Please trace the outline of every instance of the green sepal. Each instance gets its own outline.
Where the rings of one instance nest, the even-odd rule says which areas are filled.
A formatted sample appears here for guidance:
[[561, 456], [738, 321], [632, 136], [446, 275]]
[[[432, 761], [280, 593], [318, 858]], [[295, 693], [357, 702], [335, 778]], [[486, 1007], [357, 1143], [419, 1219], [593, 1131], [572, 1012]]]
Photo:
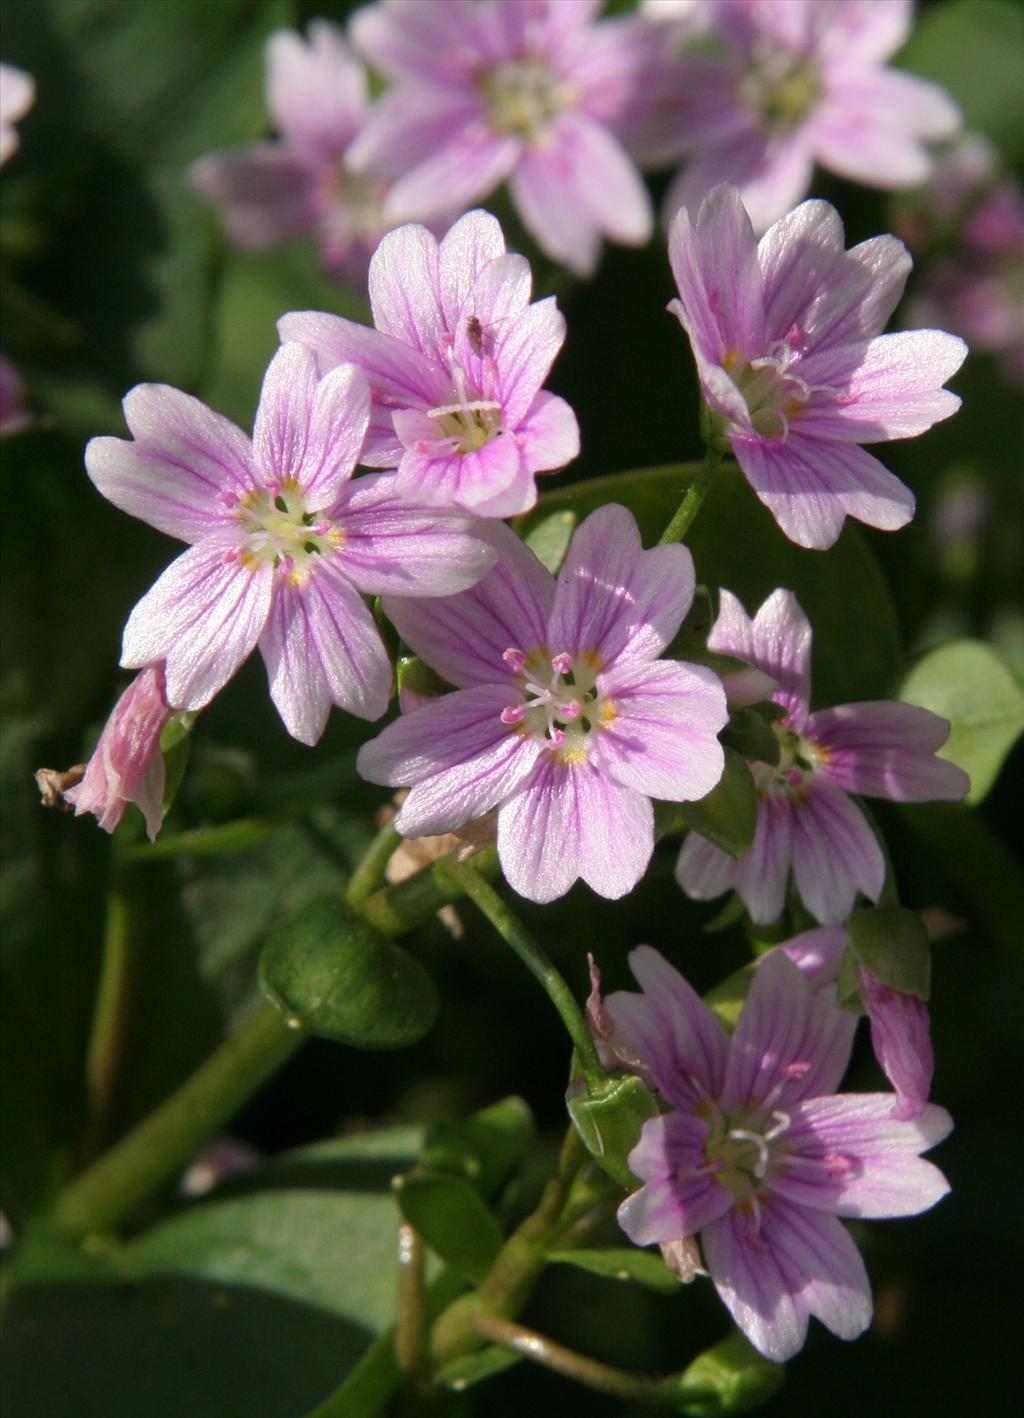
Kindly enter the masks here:
[[472, 1183], [464, 1177], [418, 1170], [395, 1178], [393, 1185], [398, 1206], [404, 1219], [421, 1235], [428, 1246], [469, 1284], [480, 1285], [486, 1278], [503, 1243], [503, 1235], [499, 1224]]
[[729, 721], [720, 736], [722, 744], [731, 747], [745, 758], [775, 766], [780, 762], [780, 746], [778, 737], [772, 727], [772, 723], [785, 715], [784, 707], [770, 700], [758, 704], [739, 708], [733, 711]]
[[929, 999], [931, 979], [931, 949], [926, 929], [917, 914], [905, 908], [893, 906], [882, 906], [855, 912], [848, 923], [849, 946], [859, 963], [892, 989], [915, 996], [924, 1001]]
[[631, 1282], [660, 1293], [673, 1294], [679, 1290], [680, 1282], [668, 1268], [659, 1254], [649, 1250], [622, 1247], [597, 1250], [570, 1250], [549, 1252], [546, 1259], [552, 1263], [570, 1265], [603, 1277], [623, 1282]]
[[523, 540], [552, 575], [557, 574], [567, 552], [578, 519], [575, 511], [568, 509], [550, 514], [532, 528]]
[[704, 1387], [709, 1393], [707, 1400], [688, 1401], [682, 1411], [694, 1418], [711, 1418], [715, 1415], [742, 1413], [761, 1405], [776, 1393], [784, 1381], [785, 1368], [762, 1357], [739, 1331], [735, 1331], [726, 1338], [702, 1353], [689, 1365], [680, 1378], [680, 1389]]
[[513, 1096], [502, 1100], [462, 1120], [441, 1118], [428, 1129], [422, 1156], [424, 1166], [434, 1172], [459, 1175], [471, 1182], [487, 1201], [496, 1197], [527, 1154], [536, 1133], [532, 1111], [523, 1099]]
[[310, 903], [270, 934], [260, 957], [259, 980], [265, 995], [283, 1012], [290, 1026], [323, 1037], [362, 1048], [383, 1049], [405, 1047], [417, 1041], [433, 1024], [439, 1007], [435, 985], [424, 967], [406, 951], [376, 933], [365, 920], [335, 898], [321, 898]]
[[588, 1080], [581, 1072], [572, 1077], [565, 1097], [569, 1115], [583, 1142], [598, 1165], [621, 1186], [632, 1192], [641, 1185], [629, 1170], [627, 1157], [639, 1141], [643, 1123], [659, 1112], [654, 1096], [639, 1077], [629, 1074], [608, 1075], [603, 1083]]
[[399, 692], [409, 692], [431, 698], [439, 697], [453, 688], [425, 662], [415, 655], [402, 655], [396, 661], [396, 678]]
[[172, 715], [164, 726], [160, 738], [160, 750], [163, 755], [165, 776], [162, 803], [165, 814], [170, 810], [184, 777], [189, 758], [191, 745], [191, 731], [197, 717], [196, 713], [186, 711]]
[[726, 748], [723, 774], [715, 788], [699, 801], [679, 804], [679, 813], [686, 825], [735, 858], [741, 858], [749, 848], [754, 836], [757, 820], [757, 792], [751, 773], [744, 760], [734, 748]]

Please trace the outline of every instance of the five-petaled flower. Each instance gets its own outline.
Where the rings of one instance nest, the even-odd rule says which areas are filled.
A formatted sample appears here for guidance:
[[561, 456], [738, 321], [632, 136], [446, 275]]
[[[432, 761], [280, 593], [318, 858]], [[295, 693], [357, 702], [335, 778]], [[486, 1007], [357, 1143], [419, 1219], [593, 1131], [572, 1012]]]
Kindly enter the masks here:
[[536, 502], [535, 473], [564, 467], [579, 452], [579, 429], [569, 404], [541, 387], [565, 338], [565, 321], [552, 297], [530, 304], [531, 274], [525, 257], [507, 253], [499, 222], [489, 214], [477, 211], [465, 215], [439, 244], [423, 226], [408, 224], [384, 238], [370, 265], [369, 286], [375, 330], [331, 314], [294, 312], [278, 322], [282, 339], [299, 341], [314, 350], [324, 370], [348, 361], [358, 365], [368, 377], [373, 394], [371, 424], [362, 462], [371, 467], [397, 468], [396, 487], [401, 495], [434, 505], [462, 507], [481, 517], [508, 517], [526, 510]]
[[393, 222], [421, 219], [482, 200], [507, 178], [510, 195], [525, 225], [547, 255], [585, 276], [597, 265], [602, 235], [625, 245], [645, 244], [652, 231], [651, 201], [638, 171], [615, 134], [638, 100], [653, 38], [638, 20], [624, 19], [594, 23], [602, 0], [383, 0], [356, 13], [350, 25], [354, 43], [393, 84], [374, 109], [350, 153], [350, 163], [394, 178], [382, 209]]
[[961, 768], [935, 755], [949, 734], [949, 722], [925, 709], [898, 702], [866, 701], [810, 712], [811, 625], [791, 592], [779, 589], [765, 601], [752, 621], [732, 593], [722, 590], [719, 616], [708, 640], [709, 648], [746, 660], [772, 677], [779, 687], [771, 697], [787, 711], [773, 726], [779, 743], [779, 762], [751, 765], [758, 793], [757, 825], [752, 843], [745, 856], [737, 861], [694, 832], [687, 835], [676, 872], [686, 894], [703, 901], [733, 889], [741, 896], [753, 921], [764, 924], [776, 920], [783, 910], [791, 870], [803, 904], [821, 924], [841, 924], [850, 916], [858, 890], [877, 903], [885, 881], [885, 860], [876, 836], [850, 792], [904, 802], [963, 798], [970, 782]]
[[602, 1003], [609, 1036], [633, 1071], [643, 1071], [670, 1110], [646, 1122], [628, 1161], [631, 1171], [645, 1184], [619, 1207], [619, 1224], [634, 1243], [670, 1245], [698, 1235], [705, 1267], [734, 1320], [760, 1352], [781, 1363], [802, 1348], [811, 1314], [842, 1339], [855, 1339], [867, 1328], [872, 1314], [870, 1285], [860, 1253], [838, 1217], [879, 1218], [918, 1214], [935, 1204], [950, 1189], [940, 1170], [919, 1155], [946, 1137], [952, 1124], [946, 1110], [928, 1104], [913, 1121], [895, 1117], [893, 1095], [835, 1093], [849, 1060], [855, 1020], [835, 1005], [833, 990], [815, 990], [781, 951], [765, 959], [756, 971], [732, 1038], [719, 1019], [658, 951], [640, 946], [629, 959], [643, 993], [615, 992]]
[[164, 385], [139, 385], [126, 396], [123, 409], [134, 440], [93, 438], [86, 451], [86, 466], [96, 487], [116, 506], [191, 544], [133, 610], [124, 632], [122, 665], [132, 668], [165, 661], [167, 701], [176, 709], [199, 710], [223, 687], [258, 643], [267, 666], [272, 698], [292, 736], [312, 745], [321, 736], [332, 703], [368, 720], [383, 715], [392, 689], [390, 660], [363, 595], [446, 595], [472, 585], [494, 561], [493, 551], [472, 534], [470, 519], [445, 510], [412, 505], [397, 497], [392, 479], [378, 474], [350, 481], [368, 426], [370, 395], [363, 376], [349, 365], [319, 379], [311, 352], [294, 343], [279, 350], [265, 376], [252, 443], [237, 427], [193, 397]]
[[694, 576], [690, 553], [678, 544], [643, 551], [635, 520], [624, 508], [610, 504], [595, 512], [577, 529], [557, 582], [509, 529], [495, 525], [488, 532], [501, 560], [475, 588], [439, 603], [384, 600], [385, 609], [406, 642], [457, 690], [399, 719], [359, 752], [358, 769], [370, 781], [411, 788], [395, 824], [408, 837], [455, 830], [497, 806], [497, 849], [506, 878], [520, 894], [542, 903], [563, 895], [579, 876], [605, 897], [616, 898], [631, 890], [645, 870], [655, 844], [652, 799], [698, 800], [713, 788], [722, 774], [723, 753], [716, 736], [728, 718], [724, 692], [711, 670], [658, 657], [672, 639], [693, 598]]
[[914, 499], [911, 491], [859, 444], [916, 436], [956, 411], [961, 400], [942, 388], [967, 355], [963, 340], [940, 331], [921, 330], [885, 335], [880, 333], [901, 295], [912, 263], [903, 245], [891, 236], [876, 237], [845, 252], [843, 227], [836, 209], [822, 201], [807, 201], [779, 221], [758, 242], [736, 187], [720, 185], [703, 201], [695, 223], [684, 208], [669, 231], [669, 255], [681, 298], [670, 305], [689, 334], [703, 391], [717, 433], [726, 439], [751, 485], [788, 537], [802, 546], [825, 549], [835, 543], [847, 515], [884, 530], [897, 530], [913, 517]]

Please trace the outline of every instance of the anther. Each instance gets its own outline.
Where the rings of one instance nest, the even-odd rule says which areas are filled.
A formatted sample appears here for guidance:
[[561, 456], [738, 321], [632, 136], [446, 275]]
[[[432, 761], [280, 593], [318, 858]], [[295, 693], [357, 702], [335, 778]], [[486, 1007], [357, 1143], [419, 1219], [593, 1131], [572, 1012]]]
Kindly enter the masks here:
[[507, 664], [514, 673], [519, 673], [523, 668], [526, 662], [526, 656], [521, 650], [514, 647], [510, 647], [503, 652], [502, 657], [503, 661]]
[[556, 674], [564, 676], [570, 672], [572, 667], [572, 656], [567, 652], [562, 652], [551, 659], [551, 667]]
[[503, 709], [500, 715], [501, 721], [507, 725], [513, 725], [521, 722], [525, 715], [526, 711], [525, 706], [519, 705], [511, 705]]

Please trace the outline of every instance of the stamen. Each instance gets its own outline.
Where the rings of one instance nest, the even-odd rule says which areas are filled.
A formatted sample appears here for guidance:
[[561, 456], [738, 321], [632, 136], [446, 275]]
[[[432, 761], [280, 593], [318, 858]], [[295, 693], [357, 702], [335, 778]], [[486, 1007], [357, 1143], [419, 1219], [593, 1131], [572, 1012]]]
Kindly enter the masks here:
[[438, 406], [427, 411], [427, 417], [442, 417], [451, 414], [500, 411], [502, 406], [497, 401], [478, 399], [480, 400], [463, 400], [459, 402]]
[[562, 652], [552, 658], [551, 663], [552, 668], [556, 675], [560, 675], [564, 676], [570, 672], [572, 668], [572, 656], [567, 652]]
[[526, 655], [519, 649], [514, 647], [510, 647], [502, 653], [502, 658], [514, 673], [519, 673], [523, 668], [526, 662]]
[[513, 725], [522, 721], [526, 713], [526, 707], [522, 705], [511, 705], [503, 709], [500, 715], [501, 721], [507, 725]]
[[758, 1155], [758, 1160], [753, 1169], [753, 1176], [760, 1180], [765, 1176], [770, 1156], [766, 1140], [761, 1134], [745, 1129], [731, 1129], [727, 1135], [728, 1138], [749, 1143], [757, 1149]]

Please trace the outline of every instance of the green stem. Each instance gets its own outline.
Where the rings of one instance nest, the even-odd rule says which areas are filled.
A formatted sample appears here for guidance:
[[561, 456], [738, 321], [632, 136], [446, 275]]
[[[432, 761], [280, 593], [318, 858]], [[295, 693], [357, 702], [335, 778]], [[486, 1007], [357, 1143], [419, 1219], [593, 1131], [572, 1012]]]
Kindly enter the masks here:
[[472, 862], [459, 863], [448, 859], [444, 869], [446, 875], [461, 887], [527, 967], [545, 990], [558, 1012], [574, 1045], [583, 1071], [589, 1080], [603, 1082], [606, 1076], [588, 1028], [575, 997], [560, 973], [535, 939], [526, 929], [515, 914], [480, 875]]
[[294, 1053], [304, 1037], [287, 1026], [278, 1008], [262, 1002], [235, 1034], [219, 1046], [183, 1086], [71, 1184], [58, 1199], [50, 1219], [55, 1228], [72, 1236], [112, 1230], [148, 1195], [170, 1179], [267, 1079]]
[[683, 541], [704, 502], [714, 476], [722, 460], [722, 453], [709, 444], [700, 470], [688, 489], [677, 510], [659, 540], [660, 545]]
[[358, 910], [382, 884], [388, 862], [403, 839], [390, 823], [380, 830], [353, 871], [345, 894], [347, 903]]
[[424, 1270], [424, 1247], [422, 1239], [411, 1225], [403, 1224], [399, 1229], [398, 1280], [394, 1347], [396, 1360], [402, 1370], [412, 1378], [423, 1374], [426, 1357]]
[[[370, 924], [388, 938], [393, 938], [431, 919], [443, 907], [467, 894], [466, 885], [450, 870], [454, 858], [449, 855], [426, 867], [404, 881], [376, 892], [362, 903], [361, 910]], [[480, 877], [495, 877], [499, 871], [495, 847], [488, 847], [471, 858], [473, 869]]]
[[108, 1135], [127, 1042], [131, 1000], [138, 963], [138, 943], [135, 913], [130, 891], [131, 874], [117, 858], [116, 848], [107, 903], [101, 968], [86, 1054], [86, 1094], [89, 1112], [79, 1155], [80, 1164], [88, 1163], [102, 1148]]

